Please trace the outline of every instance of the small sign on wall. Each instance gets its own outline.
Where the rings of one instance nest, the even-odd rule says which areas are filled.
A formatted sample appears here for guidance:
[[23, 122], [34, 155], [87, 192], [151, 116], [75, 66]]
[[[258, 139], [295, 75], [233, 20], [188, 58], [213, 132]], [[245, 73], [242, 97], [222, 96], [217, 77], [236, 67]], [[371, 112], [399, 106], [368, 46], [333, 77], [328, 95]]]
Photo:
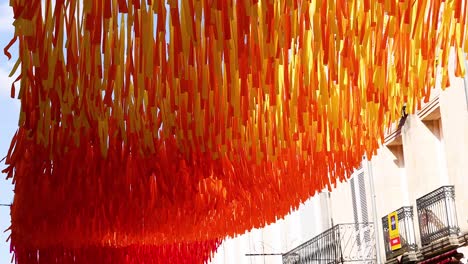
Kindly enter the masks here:
[[399, 230], [398, 216], [397, 212], [393, 212], [388, 215], [388, 221], [389, 239], [392, 252], [393, 251], [401, 248], [401, 244]]

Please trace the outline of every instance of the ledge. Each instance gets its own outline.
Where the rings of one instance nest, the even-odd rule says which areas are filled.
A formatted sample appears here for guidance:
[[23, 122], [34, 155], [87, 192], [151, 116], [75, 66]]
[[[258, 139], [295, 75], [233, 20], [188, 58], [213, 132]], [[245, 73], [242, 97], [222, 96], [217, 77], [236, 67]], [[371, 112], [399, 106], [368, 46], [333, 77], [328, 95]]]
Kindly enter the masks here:
[[427, 259], [454, 249], [462, 245], [459, 242], [459, 237], [455, 236], [449, 236], [440, 239], [432, 243], [421, 248], [421, 252], [426, 259]]
[[436, 120], [440, 118], [440, 112], [439, 95], [437, 95], [429, 102], [422, 107], [422, 109], [417, 112], [418, 117], [423, 121]]

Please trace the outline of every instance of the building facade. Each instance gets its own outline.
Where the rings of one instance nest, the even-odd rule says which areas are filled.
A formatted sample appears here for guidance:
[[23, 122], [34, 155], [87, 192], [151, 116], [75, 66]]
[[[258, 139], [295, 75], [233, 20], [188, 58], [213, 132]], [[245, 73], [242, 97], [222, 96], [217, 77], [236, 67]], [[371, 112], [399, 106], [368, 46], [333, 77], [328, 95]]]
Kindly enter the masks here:
[[[468, 77], [458, 79], [453, 74], [450, 78], [451, 88], [441, 91], [439, 84], [433, 89], [431, 97], [415, 114], [407, 115], [403, 109], [401, 121], [388, 129], [386, 138], [378, 152], [370, 161], [364, 158], [360, 168], [356, 169], [349, 181], [340, 184], [330, 193], [324, 192], [311, 198], [296, 211], [273, 224], [261, 229], [257, 229], [238, 237], [226, 240], [212, 259], [212, 263], [384, 263], [446, 263], [466, 260], [461, 253], [466, 249], [468, 228], [468, 97], [467, 93]], [[389, 228], [396, 228], [398, 241], [389, 237]], [[392, 251], [391, 241], [397, 241]]]

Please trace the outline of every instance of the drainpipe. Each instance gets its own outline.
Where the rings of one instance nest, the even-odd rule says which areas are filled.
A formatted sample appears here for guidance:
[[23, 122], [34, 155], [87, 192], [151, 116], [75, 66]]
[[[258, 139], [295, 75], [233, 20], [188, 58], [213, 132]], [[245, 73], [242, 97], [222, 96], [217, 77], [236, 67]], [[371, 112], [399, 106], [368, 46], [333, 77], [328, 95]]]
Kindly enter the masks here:
[[465, 62], [464, 60], [465, 65], [465, 69], [464, 84], [465, 95], [467, 111], [468, 111], [468, 63], [467, 58], [465, 53]]
[[331, 192], [326, 191], [328, 192], [326, 194], [327, 208], [329, 221], [329, 225], [327, 229], [330, 228], [332, 228], [334, 226], [333, 215], [332, 207]]
[[371, 196], [371, 200], [372, 206], [375, 234], [376, 248], [376, 252], [377, 264], [381, 264], [382, 262], [381, 258], [380, 243], [380, 239], [379, 233], [380, 235], [379, 226], [379, 219], [377, 214], [376, 199], [373, 176], [372, 169], [372, 165], [370, 161], [368, 159], [366, 155], [365, 158], [367, 164], [369, 180]]

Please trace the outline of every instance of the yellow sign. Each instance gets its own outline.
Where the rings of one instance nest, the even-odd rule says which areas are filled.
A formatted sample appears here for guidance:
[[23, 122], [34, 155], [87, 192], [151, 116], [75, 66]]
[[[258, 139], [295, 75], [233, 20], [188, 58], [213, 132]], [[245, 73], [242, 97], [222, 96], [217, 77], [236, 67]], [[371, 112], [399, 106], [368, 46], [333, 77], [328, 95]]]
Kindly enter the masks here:
[[398, 216], [397, 212], [393, 212], [388, 215], [388, 225], [389, 239], [392, 252], [393, 251], [401, 248], [401, 244], [399, 230]]

